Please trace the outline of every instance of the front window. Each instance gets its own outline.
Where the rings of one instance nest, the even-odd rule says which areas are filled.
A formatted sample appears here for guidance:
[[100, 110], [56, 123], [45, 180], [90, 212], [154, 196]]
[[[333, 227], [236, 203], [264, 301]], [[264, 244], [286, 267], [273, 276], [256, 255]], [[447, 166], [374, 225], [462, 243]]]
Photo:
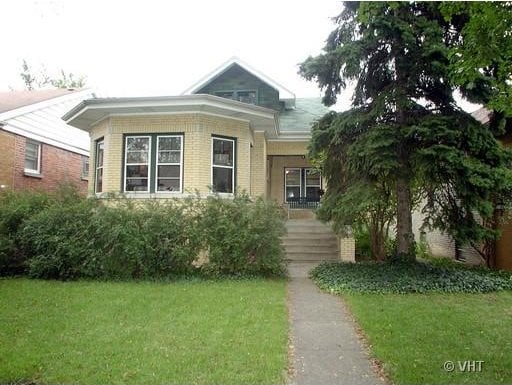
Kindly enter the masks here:
[[157, 146], [158, 148], [156, 176], [157, 184], [156, 191], [164, 191], [179, 192], [181, 191], [182, 169], [182, 136], [159, 136], [157, 140], [158, 142]]
[[235, 141], [231, 139], [217, 138], [212, 138], [212, 185], [214, 192], [223, 193], [234, 193], [235, 160]]
[[215, 95], [225, 98], [239, 101], [245, 103], [257, 105], [257, 92], [254, 90], [246, 90], [242, 91], [238, 90], [237, 91], [233, 90], [229, 90], [227, 91], [219, 91], [215, 92]]
[[132, 192], [136, 191], [141, 192], [149, 192], [149, 178], [150, 156], [150, 136], [134, 136], [132, 137], [126, 137], [125, 150], [125, 185], [124, 190], [127, 192]]
[[34, 173], [40, 173], [41, 148], [41, 144], [38, 142], [30, 140], [27, 140], [25, 150], [25, 167], [24, 165], [25, 172]]
[[311, 168], [285, 168], [285, 202], [299, 202], [303, 201], [310, 202], [319, 202], [322, 194], [322, 178], [320, 173], [318, 170]]
[[105, 141], [101, 140], [96, 143], [96, 149], [95, 182], [95, 193], [99, 193], [103, 191], [103, 173], [104, 151], [104, 142]]

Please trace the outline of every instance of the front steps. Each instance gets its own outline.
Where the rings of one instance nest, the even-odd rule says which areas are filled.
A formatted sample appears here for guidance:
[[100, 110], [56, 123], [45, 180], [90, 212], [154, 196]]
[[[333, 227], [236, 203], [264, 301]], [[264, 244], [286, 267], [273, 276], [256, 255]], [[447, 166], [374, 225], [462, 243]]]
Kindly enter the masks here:
[[288, 234], [282, 238], [287, 260], [290, 262], [309, 263], [319, 263], [325, 261], [335, 261], [339, 260], [338, 239], [329, 226], [315, 219], [289, 219], [286, 224]]

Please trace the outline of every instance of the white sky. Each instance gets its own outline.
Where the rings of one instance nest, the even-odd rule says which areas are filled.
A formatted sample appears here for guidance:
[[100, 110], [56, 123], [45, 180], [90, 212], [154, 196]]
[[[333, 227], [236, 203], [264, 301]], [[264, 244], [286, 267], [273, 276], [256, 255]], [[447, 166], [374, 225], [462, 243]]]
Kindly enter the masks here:
[[[341, 1], [337, 0], [166, 0], [0, 0], [0, 9], [2, 32], [2, 57], [0, 61], [0, 90], [24, 88], [20, 76], [22, 59], [26, 59], [35, 72], [44, 65], [50, 75], [57, 76], [59, 69], [87, 76], [87, 86], [98, 90], [101, 96], [178, 95], [202, 77], [233, 56], [237, 56], [295, 93], [298, 97], [317, 96], [321, 94], [315, 83], [303, 80], [297, 74], [299, 63], [320, 52], [328, 35], [335, 27], [331, 19], [341, 11]], [[340, 98], [337, 108], [344, 109], [350, 105], [350, 91]]]

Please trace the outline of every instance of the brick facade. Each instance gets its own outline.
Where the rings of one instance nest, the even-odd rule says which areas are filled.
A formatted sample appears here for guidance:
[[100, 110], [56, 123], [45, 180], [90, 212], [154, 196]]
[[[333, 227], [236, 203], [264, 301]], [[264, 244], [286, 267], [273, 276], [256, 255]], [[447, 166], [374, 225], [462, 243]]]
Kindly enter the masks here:
[[6, 186], [5, 188], [17, 190], [33, 189], [31, 190], [40, 189], [46, 191], [55, 191], [60, 183], [74, 183], [85, 196], [87, 189], [87, 180], [82, 179], [82, 159], [84, 156], [43, 143], [41, 143], [41, 173], [37, 176], [33, 176], [26, 174], [24, 170], [25, 162], [25, 150], [26, 138], [22, 136], [17, 135], [0, 130], [0, 185]]

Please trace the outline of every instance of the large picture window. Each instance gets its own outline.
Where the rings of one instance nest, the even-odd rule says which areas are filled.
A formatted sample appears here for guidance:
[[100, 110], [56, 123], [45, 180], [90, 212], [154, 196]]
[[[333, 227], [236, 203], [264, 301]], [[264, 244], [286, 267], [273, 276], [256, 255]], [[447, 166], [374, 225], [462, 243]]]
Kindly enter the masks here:
[[212, 185], [214, 192], [223, 193], [233, 193], [235, 188], [235, 141], [232, 139], [212, 137]]
[[95, 192], [100, 194], [103, 190], [103, 174], [104, 152], [104, 140], [99, 140], [101, 141], [96, 142], [96, 150], [95, 173]]
[[144, 192], [148, 193], [161, 192], [182, 192], [183, 162], [183, 135], [161, 135], [152, 134], [148, 135], [130, 135], [125, 138], [124, 192]]

